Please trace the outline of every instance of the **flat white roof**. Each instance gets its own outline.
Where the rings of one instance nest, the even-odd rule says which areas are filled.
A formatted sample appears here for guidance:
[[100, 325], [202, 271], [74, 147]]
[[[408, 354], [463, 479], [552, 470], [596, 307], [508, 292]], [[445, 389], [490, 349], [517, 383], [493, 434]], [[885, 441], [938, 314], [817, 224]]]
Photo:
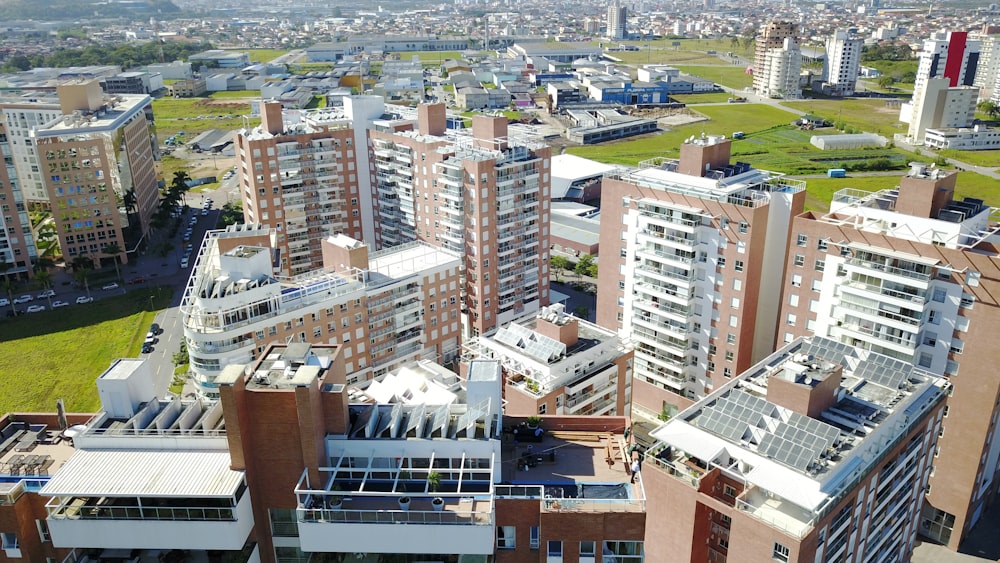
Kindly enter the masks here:
[[114, 362], [100, 377], [100, 379], [110, 380], [111, 379], [121, 380], [128, 379], [130, 375], [142, 366], [145, 360], [136, 358], [121, 358]]
[[75, 453], [56, 473], [38, 494], [45, 496], [95, 496], [118, 497], [151, 496], [168, 497], [231, 497], [244, 479], [243, 472], [230, 470], [230, 454], [226, 451], [206, 451], [100, 450], [82, 450]]
[[452, 264], [459, 266], [460, 258], [457, 254], [422, 243], [416, 243], [391, 248], [386, 251], [372, 254], [369, 261], [369, 270], [383, 275], [391, 279], [398, 280], [434, 268]]
[[581, 157], [569, 154], [561, 154], [551, 157], [551, 173], [553, 197], [564, 197], [572, 182], [596, 176], [601, 176], [615, 170], [616, 167]]

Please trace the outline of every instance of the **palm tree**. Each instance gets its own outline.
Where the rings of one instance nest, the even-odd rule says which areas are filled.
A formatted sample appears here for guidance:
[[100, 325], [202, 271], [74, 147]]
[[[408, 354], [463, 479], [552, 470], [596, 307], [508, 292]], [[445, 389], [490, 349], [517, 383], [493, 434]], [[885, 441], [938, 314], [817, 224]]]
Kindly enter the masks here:
[[119, 256], [122, 252], [121, 247], [116, 243], [110, 243], [105, 245], [102, 249], [103, 254], [112, 256], [114, 260], [114, 263], [116, 271], [116, 275], [117, 279], [121, 280], [118, 261], [119, 260]]
[[[8, 301], [14, 316], [18, 313], [14, 304], [14, 299], [13, 295], [15, 286], [13, 281], [9, 277], [5, 275], [0, 285], [2, 285], [4, 291], [8, 297]], [[1, 265], [6, 263], [0, 263]]]
[[90, 272], [89, 268], [78, 268], [74, 267], [73, 276], [78, 286], [82, 284], [85, 288], [88, 298], [90, 295], [90, 293], [88, 280]]
[[[34, 278], [41, 284], [44, 290], [47, 290], [51, 288], [52, 280], [52, 275], [47, 269], [39, 269], [35, 274]], [[47, 298], [49, 306], [49, 309], [52, 309], [52, 302], [51, 295], [47, 294]]]

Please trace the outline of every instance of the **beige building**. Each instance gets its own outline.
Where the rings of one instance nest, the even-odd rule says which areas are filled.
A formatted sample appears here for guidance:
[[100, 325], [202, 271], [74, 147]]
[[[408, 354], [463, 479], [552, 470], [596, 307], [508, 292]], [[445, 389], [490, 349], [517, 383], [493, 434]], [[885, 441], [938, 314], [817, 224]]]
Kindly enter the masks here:
[[345, 235], [333, 235], [321, 241], [324, 266], [296, 276], [274, 275], [273, 262], [278, 250], [275, 230], [256, 226], [209, 232], [195, 261], [192, 276], [181, 303], [185, 334], [193, 379], [200, 395], [217, 398], [215, 379], [227, 365], [256, 360], [270, 342], [305, 342], [319, 344], [340, 344], [350, 384], [380, 376], [410, 360], [430, 359], [447, 363], [459, 357], [461, 338], [459, 295], [460, 256], [418, 242], [370, 253], [369, 247]]
[[895, 187], [872, 193], [848, 188], [835, 193], [829, 214], [810, 212], [797, 216], [791, 226], [793, 244], [788, 254], [777, 338], [786, 342], [802, 335], [813, 334], [889, 356], [944, 376], [955, 386], [949, 395], [919, 532], [954, 549], [997, 496], [1000, 437], [996, 422], [1000, 415], [1000, 373], [996, 368], [996, 335], [1000, 330], [1000, 312], [996, 296], [1000, 293], [1000, 253], [995, 242], [1000, 211], [974, 199], [953, 199], [958, 174], [917, 165]]
[[726, 382], [772, 351], [790, 220], [804, 208], [804, 183], [739, 162], [730, 164], [731, 141], [722, 137], [691, 138], [680, 147], [680, 159], [642, 162], [638, 170], [603, 180], [602, 217], [596, 323], [628, 337], [635, 351], [632, 418], [654, 421], [662, 414], [672, 415]]
[[104, 96], [96, 79], [87, 82], [59, 85], [58, 90], [62, 118], [32, 130], [40, 168], [64, 256], [69, 261], [78, 256], [88, 256], [95, 260], [112, 259], [102, 251], [107, 245], [116, 244], [123, 251], [118, 260], [127, 262], [127, 252], [134, 250], [149, 232], [151, 219], [158, 206], [159, 196], [152, 125], [146, 114], [150, 96], [132, 95]]
[[[23, 192], [16, 167], [6, 120], [0, 118], [0, 157], [5, 165], [0, 167], [0, 264], [6, 265], [5, 276], [28, 277], [32, 275], [34, 262], [37, 256]], [[0, 297], [6, 299], [7, 294]]]
[[[756, 38], [753, 68], [753, 88], [755, 92], [770, 92], [769, 81], [771, 77], [770, 68], [774, 67], [777, 73], [787, 75], [787, 59], [789, 55], [783, 54], [793, 50], [797, 53], [800, 39], [798, 25], [789, 21], [772, 20], [765, 26], [760, 35]], [[786, 45], [786, 39], [791, 40], [791, 45]], [[781, 64], [782, 60], [785, 64]]]

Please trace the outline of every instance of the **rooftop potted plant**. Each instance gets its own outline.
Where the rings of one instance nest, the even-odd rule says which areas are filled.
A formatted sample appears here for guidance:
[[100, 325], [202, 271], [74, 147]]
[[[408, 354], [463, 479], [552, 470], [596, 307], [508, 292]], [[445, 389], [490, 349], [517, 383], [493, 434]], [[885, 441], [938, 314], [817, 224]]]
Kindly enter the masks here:
[[[427, 484], [430, 491], [436, 493], [441, 485], [441, 476], [439, 472], [435, 471], [430, 471], [427, 476]], [[432, 500], [432, 506], [435, 511], [442, 511], [444, 503], [443, 498], [439, 497], [434, 497]]]
[[533, 416], [529, 416], [526, 420], [527, 425], [529, 429], [537, 429], [540, 425], [542, 420], [540, 416], [534, 415]]
[[411, 477], [408, 471], [401, 471], [399, 474], [397, 490], [404, 493], [403, 496], [398, 497], [398, 503], [401, 510], [406, 511], [409, 509], [411, 498], [407, 493], [406, 495], [407, 489], [405, 481]]

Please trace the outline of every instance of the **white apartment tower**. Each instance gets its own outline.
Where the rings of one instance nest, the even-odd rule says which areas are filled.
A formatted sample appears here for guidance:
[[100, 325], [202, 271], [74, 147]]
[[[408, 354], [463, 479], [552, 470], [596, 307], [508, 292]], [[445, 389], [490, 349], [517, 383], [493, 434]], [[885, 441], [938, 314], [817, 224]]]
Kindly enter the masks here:
[[613, 179], [605, 178], [602, 194], [602, 220], [597, 311], [597, 324], [615, 330], [632, 341], [635, 359], [632, 399], [632, 415], [655, 419], [661, 411], [676, 412], [719, 387], [771, 351], [779, 304], [780, 285], [790, 220], [804, 208], [804, 183], [739, 162], [730, 165], [731, 141], [720, 136], [689, 140], [681, 146], [680, 161], [652, 161], [641, 163], [639, 169]]
[[29, 207], [38, 204], [48, 208], [48, 197], [34, 142], [30, 135], [31, 131], [55, 120], [63, 116], [58, 99], [54, 96], [44, 97], [37, 95], [27, 99], [22, 96], [0, 99], [0, 118], [4, 123], [9, 144], [9, 148], [25, 202]]
[[765, 53], [762, 66], [759, 94], [771, 98], [795, 99], [801, 97], [801, 89], [799, 81], [801, 69], [801, 53], [795, 39], [785, 38], [781, 47], [769, 49]]
[[826, 46], [826, 53], [821, 80], [824, 94], [835, 96], [850, 96], [854, 94], [859, 70], [863, 39], [845, 30], [836, 30], [834, 34], [827, 39]]
[[922, 143], [927, 128], [948, 128], [968, 126], [971, 122], [974, 114], [978, 91], [973, 85], [977, 74], [980, 56], [980, 41], [970, 40], [967, 32], [936, 32], [932, 38], [924, 42], [914, 86], [914, 94], [911, 102], [901, 106], [900, 120], [909, 124], [907, 135], [911, 142]]
[[753, 89], [759, 93], [768, 89], [768, 74], [765, 70], [766, 61], [771, 50], [784, 48], [785, 39], [791, 39], [797, 46], [799, 29], [797, 24], [789, 21], [771, 20], [756, 39], [753, 68]]
[[627, 23], [627, 7], [621, 6], [617, 0], [608, 6], [607, 19], [607, 29], [606, 34], [609, 39], [616, 40], [621, 40], [627, 38], [627, 32], [626, 27]]

